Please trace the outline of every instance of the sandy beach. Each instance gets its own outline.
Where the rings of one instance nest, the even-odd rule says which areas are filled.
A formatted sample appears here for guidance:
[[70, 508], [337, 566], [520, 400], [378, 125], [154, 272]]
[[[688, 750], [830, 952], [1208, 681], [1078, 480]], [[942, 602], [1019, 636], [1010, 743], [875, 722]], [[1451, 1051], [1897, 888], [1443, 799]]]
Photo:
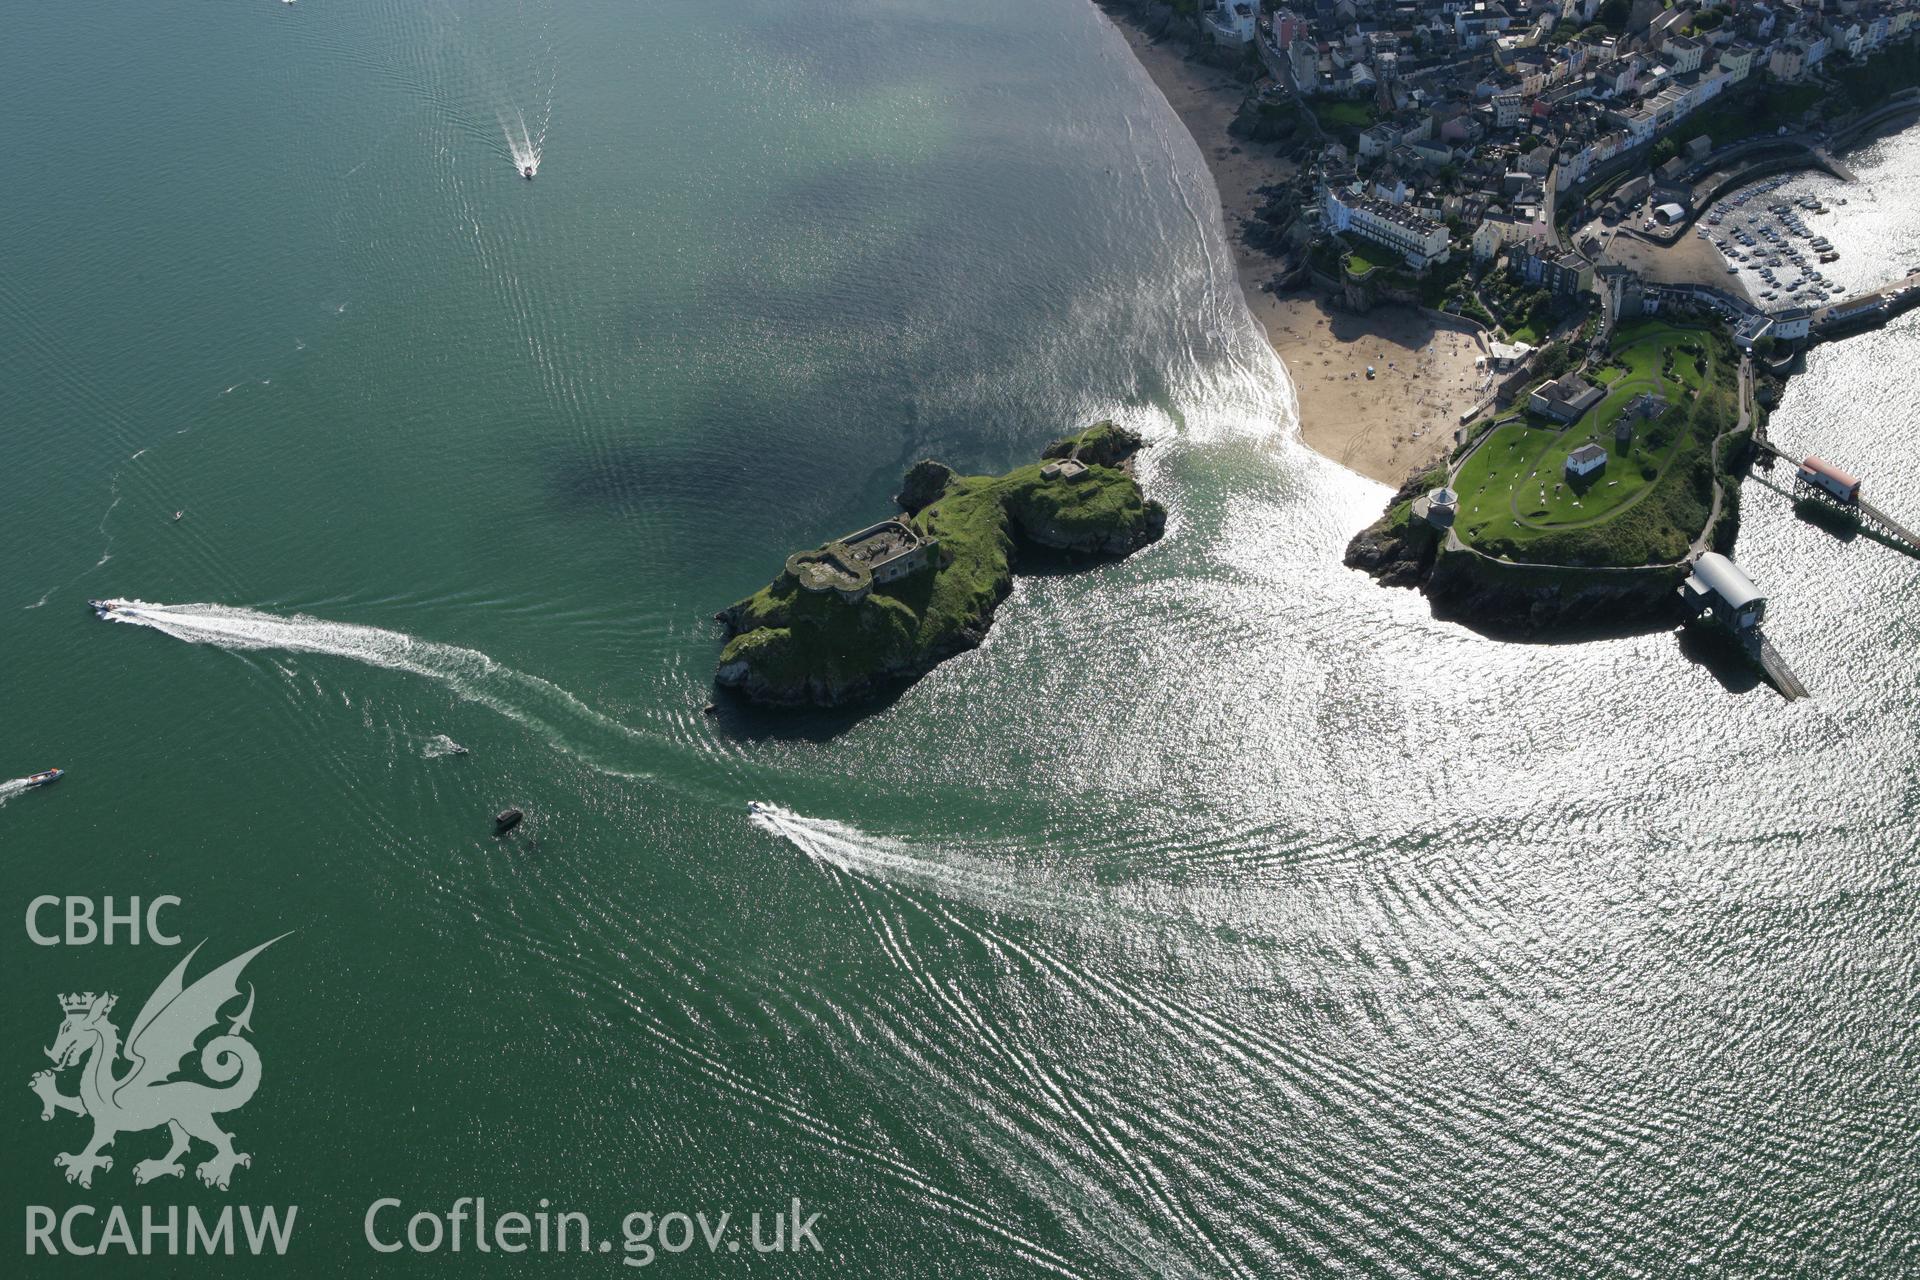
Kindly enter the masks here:
[[1379, 482], [1397, 486], [1413, 469], [1437, 458], [1451, 446], [1459, 415], [1478, 401], [1486, 378], [1474, 366], [1483, 351], [1475, 324], [1402, 306], [1383, 306], [1361, 315], [1337, 310], [1307, 294], [1275, 295], [1264, 289], [1281, 264], [1247, 242], [1243, 229], [1262, 203], [1258, 189], [1290, 175], [1294, 166], [1269, 145], [1235, 139], [1227, 132], [1246, 91], [1241, 83], [1225, 73], [1189, 60], [1179, 39], [1155, 42], [1122, 16], [1115, 21], [1137, 57], [1199, 145], [1219, 191], [1227, 237], [1235, 253], [1243, 294], [1293, 379], [1299, 401], [1301, 436], [1317, 452]]

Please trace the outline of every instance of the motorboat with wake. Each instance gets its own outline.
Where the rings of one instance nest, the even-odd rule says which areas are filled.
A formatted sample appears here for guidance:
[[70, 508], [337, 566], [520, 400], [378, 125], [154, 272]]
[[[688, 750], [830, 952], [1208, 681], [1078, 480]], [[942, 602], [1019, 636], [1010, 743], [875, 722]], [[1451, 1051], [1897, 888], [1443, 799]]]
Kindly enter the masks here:
[[531, 181], [535, 176], [535, 168], [531, 165], [526, 165], [522, 171], [524, 179]]
[[90, 608], [94, 609], [97, 615], [103, 619], [108, 615], [119, 610], [131, 607], [128, 601], [114, 599], [91, 599], [86, 602]]
[[26, 786], [31, 787], [43, 786], [59, 780], [64, 774], [64, 770], [56, 767], [31, 775], [24, 780]]

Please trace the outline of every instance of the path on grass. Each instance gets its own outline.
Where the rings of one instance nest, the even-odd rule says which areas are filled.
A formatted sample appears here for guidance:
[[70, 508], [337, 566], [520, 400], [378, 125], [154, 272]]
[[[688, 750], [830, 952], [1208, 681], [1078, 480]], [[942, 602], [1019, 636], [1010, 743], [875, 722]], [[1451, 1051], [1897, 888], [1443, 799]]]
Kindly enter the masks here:
[[[1708, 549], [1707, 540], [1718, 522], [1723, 505], [1723, 484], [1727, 482], [1719, 475], [1718, 460], [1720, 443], [1730, 432], [1724, 431], [1712, 441], [1710, 457], [1714, 468], [1714, 479], [1709, 519], [1701, 532], [1690, 545], [1689, 560], [1696, 559]], [[1739, 411], [1736, 424], [1731, 430], [1734, 434], [1746, 429], [1751, 419], [1752, 385], [1752, 366], [1751, 353], [1742, 354], [1738, 372], [1739, 398]]]

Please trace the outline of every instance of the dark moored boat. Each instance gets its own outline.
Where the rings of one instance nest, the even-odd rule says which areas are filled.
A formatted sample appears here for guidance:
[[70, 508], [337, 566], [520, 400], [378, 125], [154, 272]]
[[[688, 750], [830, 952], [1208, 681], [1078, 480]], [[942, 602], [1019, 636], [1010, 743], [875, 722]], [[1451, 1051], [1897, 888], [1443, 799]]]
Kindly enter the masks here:
[[525, 816], [522, 810], [515, 808], [507, 808], [496, 814], [494, 820], [497, 834], [503, 834], [520, 825]]

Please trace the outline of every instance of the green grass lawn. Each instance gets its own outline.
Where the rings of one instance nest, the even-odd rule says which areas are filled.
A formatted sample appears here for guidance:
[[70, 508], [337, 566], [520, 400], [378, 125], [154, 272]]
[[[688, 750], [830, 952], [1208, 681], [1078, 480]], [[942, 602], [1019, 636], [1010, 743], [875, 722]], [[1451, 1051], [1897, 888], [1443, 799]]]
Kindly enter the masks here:
[[[1722, 338], [1706, 331], [1644, 321], [1620, 329], [1609, 365], [1588, 373], [1608, 390], [1601, 403], [1570, 425], [1522, 412], [1503, 416], [1455, 475], [1461, 502], [1457, 531], [1464, 542], [1490, 554], [1552, 563], [1629, 565], [1677, 560], [1704, 524], [1709, 509], [1712, 466], [1708, 451], [1713, 437], [1737, 415], [1734, 357]], [[1627, 403], [1649, 390], [1668, 399], [1670, 408], [1657, 421], [1636, 421], [1633, 441], [1624, 451], [1616, 445], [1614, 425]], [[1568, 454], [1587, 443], [1597, 443], [1609, 452], [1608, 464], [1591, 476], [1574, 479], [1564, 472]]]
[[1359, 250], [1348, 252], [1345, 262], [1347, 271], [1354, 276], [1364, 276], [1368, 271], [1378, 268], [1390, 268], [1393, 264], [1376, 260]]
[[1368, 128], [1373, 122], [1373, 112], [1368, 106], [1355, 102], [1315, 102], [1313, 109], [1323, 128], [1330, 132], [1357, 132]]

